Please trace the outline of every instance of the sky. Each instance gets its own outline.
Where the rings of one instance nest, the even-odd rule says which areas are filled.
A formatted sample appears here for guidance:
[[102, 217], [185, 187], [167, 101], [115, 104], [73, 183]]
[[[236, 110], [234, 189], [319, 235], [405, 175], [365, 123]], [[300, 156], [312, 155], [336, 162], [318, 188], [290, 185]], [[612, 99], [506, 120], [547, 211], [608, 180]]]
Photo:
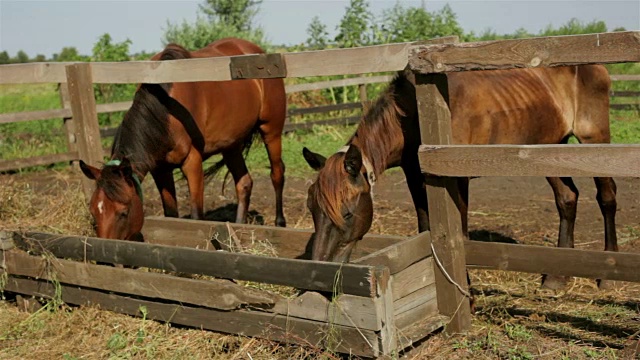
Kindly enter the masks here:
[[[0, 51], [5, 50], [12, 56], [20, 50], [24, 50], [31, 58], [40, 53], [48, 57], [67, 46], [75, 46], [81, 54], [90, 54], [93, 45], [102, 34], [109, 33], [116, 42], [131, 39], [131, 52], [147, 51], [154, 52], [162, 49], [161, 39], [168, 21], [174, 23], [191, 22], [195, 20], [200, 0], [0, 0]], [[466, 0], [433, 1], [424, 0], [427, 11], [437, 11], [448, 3], [457, 15], [459, 23], [465, 31], [480, 33], [489, 28], [500, 34], [511, 33], [521, 27], [535, 34], [549, 25], [557, 27], [574, 18], [584, 22], [603, 19], [610, 29], [624, 27], [629, 30], [640, 30], [640, 0], [559, 0], [510, 0], [496, 1]], [[335, 35], [335, 30], [349, 2], [341, 0], [263, 0], [256, 21], [264, 30], [270, 43], [291, 45], [302, 43], [307, 39], [307, 26], [316, 14], [327, 27], [331, 35]], [[376, 16], [392, 6], [399, 0], [369, 0], [370, 9]], [[423, 1], [400, 1], [404, 6], [420, 6]]]

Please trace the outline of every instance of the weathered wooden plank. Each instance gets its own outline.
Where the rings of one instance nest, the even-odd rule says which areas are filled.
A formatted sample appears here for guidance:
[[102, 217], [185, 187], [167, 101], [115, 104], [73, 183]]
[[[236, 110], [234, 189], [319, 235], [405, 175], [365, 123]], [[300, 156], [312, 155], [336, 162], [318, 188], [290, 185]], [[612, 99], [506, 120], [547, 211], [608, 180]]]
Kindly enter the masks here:
[[297, 123], [286, 123], [283, 129], [283, 132], [286, 133], [298, 130], [309, 129], [319, 125], [353, 125], [358, 123], [363, 116], [359, 115], [357, 116], [346, 117], [340, 118], [332, 118], [330, 119], [313, 121]]
[[[146, 217], [142, 232], [145, 238], [145, 242], [162, 245], [179, 246], [212, 250], [216, 248], [210, 240], [216, 238], [220, 241], [227, 241], [229, 237], [228, 228], [232, 228], [238, 238], [245, 246], [250, 246], [253, 240], [268, 241], [276, 250], [279, 258], [295, 258], [303, 255], [314, 230], [308, 229], [294, 229], [263, 225], [235, 224], [213, 221], [204, 221], [150, 216]], [[354, 250], [354, 258], [386, 247], [405, 239], [402, 236], [367, 234]], [[370, 265], [385, 265], [371, 263]]]
[[[470, 327], [471, 319], [469, 300], [463, 292], [467, 292], [464, 241], [466, 237], [463, 227], [460, 209], [458, 205], [462, 197], [457, 178], [427, 178], [425, 186], [427, 192], [430, 228], [434, 257], [438, 257], [442, 267], [436, 267], [436, 273], [437, 301], [440, 312], [444, 315], [451, 317], [451, 321], [447, 325], [445, 332], [454, 333], [465, 331]], [[446, 75], [442, 74], [424, 75], [416, 74], [416, 93], [420, 123], [421, 140], [423, 144], [450, 144], [452, 140], [451, 129], [451, 116], [449, 108], [448, 81]]]
[[75, 160], [79, 158], [78, 152], [68, 152], [64, 153], [48, 155], [32, 157], [22, 159], [8, 160], [0, 160], [0, 172], [11, 171], [34, 166], [47, 165], [62, 162], [69, 162]]
[[614, 110], [639, 110], [640, 112], [640, 103], [638, 104], [610, 104], [610, 108]]
[[640, 81], [640, 75], [628, 74], [613, 74], [609, 76], [611, 76], [611, 80], [614, 81]]
[[380, 336], [382, 351], [383, 354], [393, 354], [397, 349], [398, 345], [393, 303], [393, 284], [394, 280], [390, 273], [388, 267], [380, 266], [376, 268], [375, 274], [378, 294], [377, 298], [378, 312], [382, 318], [382, 328], [380, 331]]
[[635, 177], [640, 176], [640, 145], [606, 144], [582, 144], [578, 145], [450, 145], [446, 146], [430, 145], [424, 145], [419, 148], [419, 155], [422, 172], [444, 176], [551, 176], [566, 177], [573, 176], [596, 177], [624, 176]]
[[[381, 355], [378, 335], [373, 331], [281, 316], [263, 312], [242, 310], [230, 311], [219, 311], [211, 309], [189, 307], [178, 304], [159, 303], [112, 294], [108, 294], [89, 289], [75, 287], [61, 284], [61, 300], [68, 304], [81, 305], [96, 305], [103, 309], [135, 316], [142, 316], [140, 309], [145, 306], [147, 319], [155, 320], [197, 328], [247, 336], [253, 336], [290, 343], [310, 344], [325, 348], [330, 344], [336, 345], [335, 351], [373, 357]], [[9, 276], [5, 289], [13, 292], [51, 298], [55, 295], [55, 288], [51, 283]], [[330, 336], [334, 336], [339, 341], [330, 342]]]
[[465, 241], [467, 266], [474, 268], [503, 270], [589, 278], [640, 282], [640, 253], [611, 252], [525, 245], [516, 244], [496, 243], [473, 241]]
[[75, 124], [71, 115], [71, 103], [70, 96], [67, 83], [59, 83], [58, 86], [58, 91], [62, 108], [69, 111], [68, 115], [63, 116], [63, 124], [67, 146], [67, 150], [70, 152], [78, 152], [77, 142], [75, 134]]
[[101, 62], [93, 63], [93, 78], [95, 83], [164, 83], [181, 82], [204, 81], [220, 81], [231, 80], [230, 65], [231, 57], [215, 57], [211, 58], [207, 58], [161, 61], [139, 61], [117, 62]]
[[66, 82], [65, 66], [72, 64], [71, 62], [46, 62], [44, 63], [14, 64], [0, 65], [0, 84], [13, 84], [36, 83], [62, 83]]
[[0, 124], [22, 122], [27, 121], [42, 120], [56, 118], [71, 117], [71, 109], [50, 109], [52, 110], [34, 111], [29, 111], [13, 113], [8, 113], [0, 114]]
[[582, 64], [640, 62], [640, 31], [629, 31], [580, 35], [542, 37], [523, 39], [504, 40], [436, 45], [421, 45], [413, 46], [409, 51], [409, 66], [414, 72], [425, 73], [436, 73], [475, 70], [565, 66]]
[[434, 282], [409, 294], [403, 297], [398, 299], [393, 302], [393, 311], [395, 316], [410, 310], [419, 306], [425, 303], [436, 299], [436, 287]]
[[[0, 124], [5, 123], [10, 123], [28, 121], [44, 120], [56, 118], [68, 118], [72, 116], [72, 112], [70, 108], [64, 108], [62, 109], [54, 109], [39, 111], [31, 111], [12, 113], [8, 113], [0, 114]], [[96, 104], [97, 113], [108, 113], [128, 110], [133, 102], [129, 101], [127, 102], [123, 102], [103, 104]]]
[[416, 322], [412, 323], [404, 328], [398, 330], [398, 340], [400, 349], [405, 349], [412, 346], [417, 342], [445, 325], [449, 322], [449, 318], [443, 315], [438, 314]]
[[[403, 329], [423, 319], [428, 319], [434, 316], [439, 315], [438, 310], [438, 304], [437, 299], [431, 299], [433, 300], [424, 303], [414, 308], [399, 314], [395, 318], [395, 322], [397, 329]], [[402, 337], [402, 331], [400, 330], [398, 336]]]
[[257, 54], [231, 57], [230, 62], [230, 70], [232, 79], [243, 79], [266, 78], [283, 78], [287, 77], [287, 71], [283, 56], [281, 53], [272, 53], [270, 54]]
[[295, 298], [289, 299], [283, 299], [277, 302], [273, 308], [265, 310], [267, 311], [290, 317], [312, 320], [333, 324], [372, 330], [380, 330], [382, 327], [382, 315], [378, 311], [378, 303], [380, 299], [376, 298], [364, 297], [342, 294], [330, 301], [322, 294], [315, 292], [307, 292]]
[[349, 103], [330, 105], [326, 105], [307, 108], [297, 108], [288, 110], [288, 116], [294, 116], [315, 113], [320, 113], [334, 111], [347, 110], [358, 109], [362, 109], [362, 104], [359, 102], [355, 103]]
[[416, 262], [427, 257], [431, 256], [431, 242], [429, 232], [424, 232], [408, 239], [399, 241], [394, 244], [360, 258], [357, 258], [351, 263], [367, 265], [377, 265], [389, 267], [391, 275], [393, 275], [405, 269]]
[[280, 297], [278, 296], [241, 286], [227, 280], [201, 280], [178, 277], [170, 275], [133, 270], [60, 259], [49, 259], [38, 256], [31, 256], [21, 251], [17, 250], [4, 252], [5, 270], [12, 275], [26, 276], [50, 281], [55, 280], [61, 283], [153, 298], [169, 300], [222, 310], [234, 310], [246, 305], [258, 307], [272, 307]]
[[395, 301], [408, 295], [435, 282], [435, 276], [433, 259], [430, 257], [417, 262], [398, 273], [393, 276], [394, 280], [392, 289], [393, 293], [393, 300]]
[[[88, 63], [79, 63], [66, 66], [67, 81], [76, 136], [79, 157], [86, 163], [93, 166], [99, 166], [103, 160], [103, 153], [99, 131], [99, 127], [96, 109], [92, 75], [92, 65]], [[83, 189], [86, 201], [90, 200], [95, 188], [95, 181], [82, 176]]]
[[[58, 257], [87, 261], [91, 260], [101, 262], [159, 269], [186, 273], [207, 275], [221, 278], [253, 281], [294, 287], [307, 290], [332, 291], [336, 290], [342, 293], [360, 296], [375, 297], [376, 287], [375, 280], [372, 275], [373, 267], [367, 266], [292, 259], [273, 258], [244, 254], [215, 251], [205, 251], [181, 247], [157, 245], [127, 241], [74, 236], [65, 236], [42, 233], [32, 233], [20, 234], [16, 233], [14, 239], [20, 247], [38, 253], [45, 249]], [[338, 275], [341, 280], [341, 284], [334, 284]]]
[[[636, 97], [640, 96], [640, 91], [633, 91], [615, 90], [611, 90], [610, 92], [610, 96], [613, 97]], [[639, 79], [640, 81], [640, 76]]]
[[307, 91], [319, 90], [336, 87], [353, 86], [358, 85], [378, 83], [385, 83], [389, 82], [393, 79], [393, 75], [378, 75], [380, 76], [362, 77], [350, 78], [333, 80], [323, 81], [309, 83], [286, 85], [286, 94]]

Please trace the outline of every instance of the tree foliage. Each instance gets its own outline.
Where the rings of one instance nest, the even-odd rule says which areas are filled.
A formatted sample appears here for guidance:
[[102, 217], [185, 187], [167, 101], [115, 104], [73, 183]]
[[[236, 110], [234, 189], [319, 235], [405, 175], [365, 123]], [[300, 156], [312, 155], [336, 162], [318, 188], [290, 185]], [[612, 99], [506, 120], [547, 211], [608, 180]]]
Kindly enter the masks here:
[[314, 50], [326, 48], [329, 42], [327, 29], [326, 25], [322, 23], [317, 15], [314, 16], [307, 29], [307, 33], [309, 37], [307, 38], [306, 43], [307, 47]]
[[337, 47], [345, 48], [369, 45], [375, 42], [372, 32], [373, 15], [369, 9], [369, 3], [365, 0], [350, 0], [350, 3], [345, 12], [337, 28], [338, 33], [335, 39]]
[[258, 11], [261, 0], [206, 0], [204, 4], [200, 4], [200, 12], [195, 23], [184, 21], [180, 24], [168, 22], [164, 33], [163, 40], [164, 45], [171, 43], [177, 43], [190, 50], [194, 50], [202, 48], [216, 40], [227, 37], [239, 37], [257, 43], [263, 47], [267, 46], [262, 28], [253, 25], [253, 20]]
[[458, 22], [455, 14], [448, 4], [439, 11], [432, 13], [421, 7], [406, 7], [398, 3], [393, 7], [383, 12], [382, 21], [382, 36], [385, 42], [403, 42], [424, 40], [444, 36], [457, 35], [463, 38], [464, 34], [462, 29]]

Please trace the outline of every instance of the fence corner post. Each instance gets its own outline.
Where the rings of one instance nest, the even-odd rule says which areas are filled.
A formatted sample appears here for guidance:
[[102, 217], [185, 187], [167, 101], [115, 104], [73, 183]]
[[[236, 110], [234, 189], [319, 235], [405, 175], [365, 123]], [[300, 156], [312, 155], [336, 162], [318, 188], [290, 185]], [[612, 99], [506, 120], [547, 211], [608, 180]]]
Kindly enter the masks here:
[[[471, 324], [470, 301], [464, 292], [468, 292], [464, 243], [467, 236], [463, 223], [462, 216], [466, 216], [457, 205], [462, 199], [458, 185], [459, 178], [449, 177], [427, 177], [425, 185], [427, 195], [432, 244], [434, 248], [437, 300], [440, 313], [451, 318], [444, 331], [450, 334], [463, 332], [469, 329]], [[446, 74], [423, 74], [415, 73], [415, 79], [421, 138], [423, 144], [448, 144], [452, 143], [451, 118], [449, 106], [448, 79]]]
[[[65, 67], [72, 114], [74, 120], [75, 134], [79, 158], [89, 165], [95, 166], [99, 166], [103, 159], [103, 154], [93, 87], [91, 63], [76, 63]], [[83, 188], [86, 201], [89, 201], [93, 193], [95, 185], [93, 180], [83, 177]]]

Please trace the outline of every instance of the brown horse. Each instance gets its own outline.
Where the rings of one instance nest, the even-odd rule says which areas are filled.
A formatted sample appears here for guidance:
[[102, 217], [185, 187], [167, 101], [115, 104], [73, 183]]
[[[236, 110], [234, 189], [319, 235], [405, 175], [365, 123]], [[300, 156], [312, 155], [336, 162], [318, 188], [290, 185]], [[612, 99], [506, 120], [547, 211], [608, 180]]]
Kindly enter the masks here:
[[[190, 196], [191, 218], [203, 219], [204, 183], [205, 174], [202, 162], [212, 155], [221, 153], [223, 160], [212, 168], [218, 170], [224, 161], [235, 182], [238, 205], [235, 222], [245, 222], [253, 183], [242, 154], [251, 144], [254, 134], [259, 133], [264, 141], [269, 158], [276, 201], [276, 225], [285, 226], [282, 202], [285, 168], [281, 156], [281, 136], [286, 113], [286, 97], [283, 79], [256, 79], [213, 82], [185, 82], [158, 85], [142, 84], [136, 92], [132, 106], [126, 114], [116, 134], [111, 152], [111, 159], [101, 170], [80, 162], [83, 173], [98, 183], [90, 204], [90, 210], [95, 220], [97, 236], [107, 238], [130, 239], [141, 230], [143, 219], [141, 183], [147, 173], [151, 173], [161, 197], [165, 216], [178, 217], [178, 210], [172, 170], [179, 167], [187, 180]], [[190, 52], [175, 44], [170, 44], [160, 53], [152, 57], [152, 60], [165, 60], [227, 56], [263, 53], [262, 48], [245, 40], [230, 38], [216, 41], [201, 50]]]
[[[466, 72], [448, 74], [453, 144], [551, 144], [566, 143], [572, 134], [582, 143], [609, 143], [610, 137], [608, 113], [610, 80], [607, 70], [600, 65]], [[388, 168], [402, 166], [417, 214], [419, 231], [429, 230], [427, 198], [417, 155], [421, 143], [413, 75], [408, 72], [401, 72], [365, 114], [355, 133], [348, 142], [348, 147], [327, 158], [303, 148], [303, 155], [312, 168], [320, 170], [316, 180], [308, 189], [308, 205], [313, 217], [315, 229], [312, 258], [316, 260], [347, 261], [355, 244], [370, 228], [373, 210], [371, 192], [376, 177]], [[558, 247], [574, 247], [574, 229], [578, 191], [571, 178], [547, 178], [554, 192], [560, 219]], [[617, 251], [615, 224], [616, 202], [616, 186], [612, 178], [596, 178], [597, 200], [604, 218], [605, 236], [605, 250]], [[457, 205], [462, 209], [463, 229], [467, 234], [468, 178], [459, 178], [460, 198]], [[567, 282], [565, 278], [547, 276], [544, 281], [545, 286], [556, 288]]]

